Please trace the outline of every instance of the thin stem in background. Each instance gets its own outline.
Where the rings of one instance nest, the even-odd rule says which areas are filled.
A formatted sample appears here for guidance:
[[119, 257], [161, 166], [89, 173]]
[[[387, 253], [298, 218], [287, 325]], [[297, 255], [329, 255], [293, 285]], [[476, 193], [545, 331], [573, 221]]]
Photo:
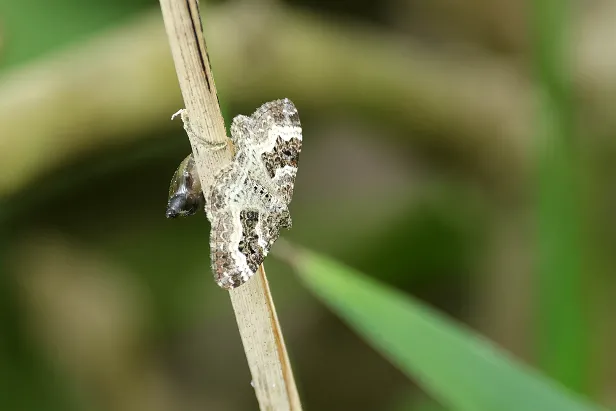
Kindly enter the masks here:
[[537, 304], [538, 363], [549, 375], [572, 389], [584, 393], [588, 393], [590, 384], [589, 369], [590, 350], [587, 311], [583, 281], [583, 270], [584, 246], [581, 235], [583, 220], [580, 197], [582, 193], [579, 177], [581, 164], [575, 145], [575, 123], [571, 79], [572, 46], [570, 29], [572, 25], [572, 2], [564, 0], [539, 0], [534, 3], [535, 67], [539, 82], [538, 155], [538, 230], [539, 238]]

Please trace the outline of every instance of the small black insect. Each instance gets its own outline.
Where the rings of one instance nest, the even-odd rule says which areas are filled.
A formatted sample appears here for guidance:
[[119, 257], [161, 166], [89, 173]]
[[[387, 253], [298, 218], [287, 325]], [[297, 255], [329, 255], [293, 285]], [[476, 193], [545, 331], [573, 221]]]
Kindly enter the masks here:
[[181, 162], [174, 174], [170, 185], [168, 203], [166, 213], [166, 218], [175, 218], [179, 216], [183, 217], [192, 215], [203, 209], [205, 205], [205, 200], [195, 162], [192, 153]]

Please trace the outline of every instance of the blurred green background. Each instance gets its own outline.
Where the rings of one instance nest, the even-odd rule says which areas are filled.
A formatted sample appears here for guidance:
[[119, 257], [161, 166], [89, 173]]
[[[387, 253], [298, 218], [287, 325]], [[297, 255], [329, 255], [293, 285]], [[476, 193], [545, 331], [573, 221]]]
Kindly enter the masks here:
[[[414, 296], [475, 329], [522, 361], [599, 404], [616, 405], [614, 296], [616, 176], [616, 2], [609, 0], [576, 1], [454, 0], [317, 1], [238, 0], [202, 2], [203, 23], [216, 83], [227, 124], [236, 114], [248, 114], [265, 101], [288, 96], [299, 109], [305, 141], [292, 205], [293, 229], [282, 236]], [[0, 2], [0, 410], [258, 410], [228, 295], [215, 286], [209, 271], [208, 223], [204, 215], [174, 222], [164, 218], [169, 180], [190, 147], [179, 121], [168, 120], [183, 105], [157, 1], [147, 0], [25, 0]], [[270, 256], [266, 268], [305, 410], [446, 410], [319, 303], [285, 264]]]

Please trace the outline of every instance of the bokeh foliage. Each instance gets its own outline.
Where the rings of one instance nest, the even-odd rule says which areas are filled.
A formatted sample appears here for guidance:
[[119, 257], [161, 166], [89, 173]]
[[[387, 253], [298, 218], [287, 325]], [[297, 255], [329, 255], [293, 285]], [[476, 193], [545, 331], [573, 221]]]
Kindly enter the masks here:
[[[611, 403], [613, 351], [613, 246], [613, 141], [616, 76], [614, 52], [603, 40], [613, 33], [615, 9], [608, 0], [586, 7], [555, 1], [517, 2], [513, 0], [456, 2], [403, 0], [344, 2], [262, 1], [213, 2], [203, 6], [205, 31], [227, 123], [234, 114], [249, 113], [263, 101], [287, 96], [299, 107], [306, 140], [292, 210], [295, 228], [284, 237], [355, 268], [469, 324], [523, 361], [598, 403]], [[190, 148], [180, 126], [167, 118], [182, 105], [156, 2], [142, 0], [97, 2], [72, 0], [11, 2], [0, 0], [0, 170], [1, 276], [0, 291], [0, 409], [150, 409], [257, 409], [227, 296], [214, 287], [208, 274], [207, 221], [203, 216], [177, 222], [163, 219], [168, 179]], [[442, 409], [431, 400], [455, 407], [444, 393], [457, 389], [444, 364], [425, 403], [420, 371], [395, 368], [370, 346], [371, 336], [359, 337], [324, 307], [291, 273], [289, 267], [271, 257], [266, 265], [303, 401], [307, 409]], [[426, 370], [438, 371], [439, 354], [427, 351], [419, 358]], [[340, 283], [331, 302], [343, 304], [344, 285]], [[512, 410], [533, 396], [510, 398]], [[404, 339], [423, 329], [403, 328]], [[366, 302], [364, 310], [378, 303], [366, 294]], [[499, 384], [501, 394], [516, 384]], [[426, 313], [424, 326], [436, 325]], [[533, 390], [535, 380], [520, 379]], [[460, 351], [451, 358], [465, 360]]]

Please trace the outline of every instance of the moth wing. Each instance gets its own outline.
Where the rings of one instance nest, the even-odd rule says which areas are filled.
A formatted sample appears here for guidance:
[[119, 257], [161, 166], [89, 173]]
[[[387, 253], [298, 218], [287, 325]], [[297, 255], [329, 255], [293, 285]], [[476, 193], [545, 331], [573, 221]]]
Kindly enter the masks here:
[[211, 257], [212, 267], [216, 283], [224, 289], [233, 289], [243, 284], [251, 278], [262, 263], [280, 234], [280, 228], [285, 225], [283, 221], [289, 217], [287, 209], [275, 213], [271, 213], [250, 209], [229, 208], [217, 214], [211, 223]]
[[208, 197], [207, 214], [211, 224], [210, 242], [212, 267], [216, 282], [223, 288], [232, 289], [241, 285], [254, 275], [279, 236], [281, 228], [290, 228], [291, 220], [287, 206], [291, 201], [302, 141], [301, 128], [297, 111], [289, 99], [264, 103], [251, 117], [237, 116], [231, 126], [231, 137], [237, 149], [236, 156], [230, 166], [223, 168], [216, 178]]
[[243, 284], [251, 278], [263, 262], [269, 248], [259, 231], [261, 226], [258, 212], [254, 210], [242, 210], [238, 208], [231, 207], [216, 214], [211, 223], [211, 256], [212, 268], [216, 283], [224, 289], [233, 289]]
[[266, 172], [287, 205], [291, 202], [302, 144], [302, 130], [298, 112], [293, 103], [287, 98], [266, 103], [253, 114], [254, 121], [264, 133], [259, 137], [263, 139], [260, 145], [262, 149], [258, 159], [263, 165]]

